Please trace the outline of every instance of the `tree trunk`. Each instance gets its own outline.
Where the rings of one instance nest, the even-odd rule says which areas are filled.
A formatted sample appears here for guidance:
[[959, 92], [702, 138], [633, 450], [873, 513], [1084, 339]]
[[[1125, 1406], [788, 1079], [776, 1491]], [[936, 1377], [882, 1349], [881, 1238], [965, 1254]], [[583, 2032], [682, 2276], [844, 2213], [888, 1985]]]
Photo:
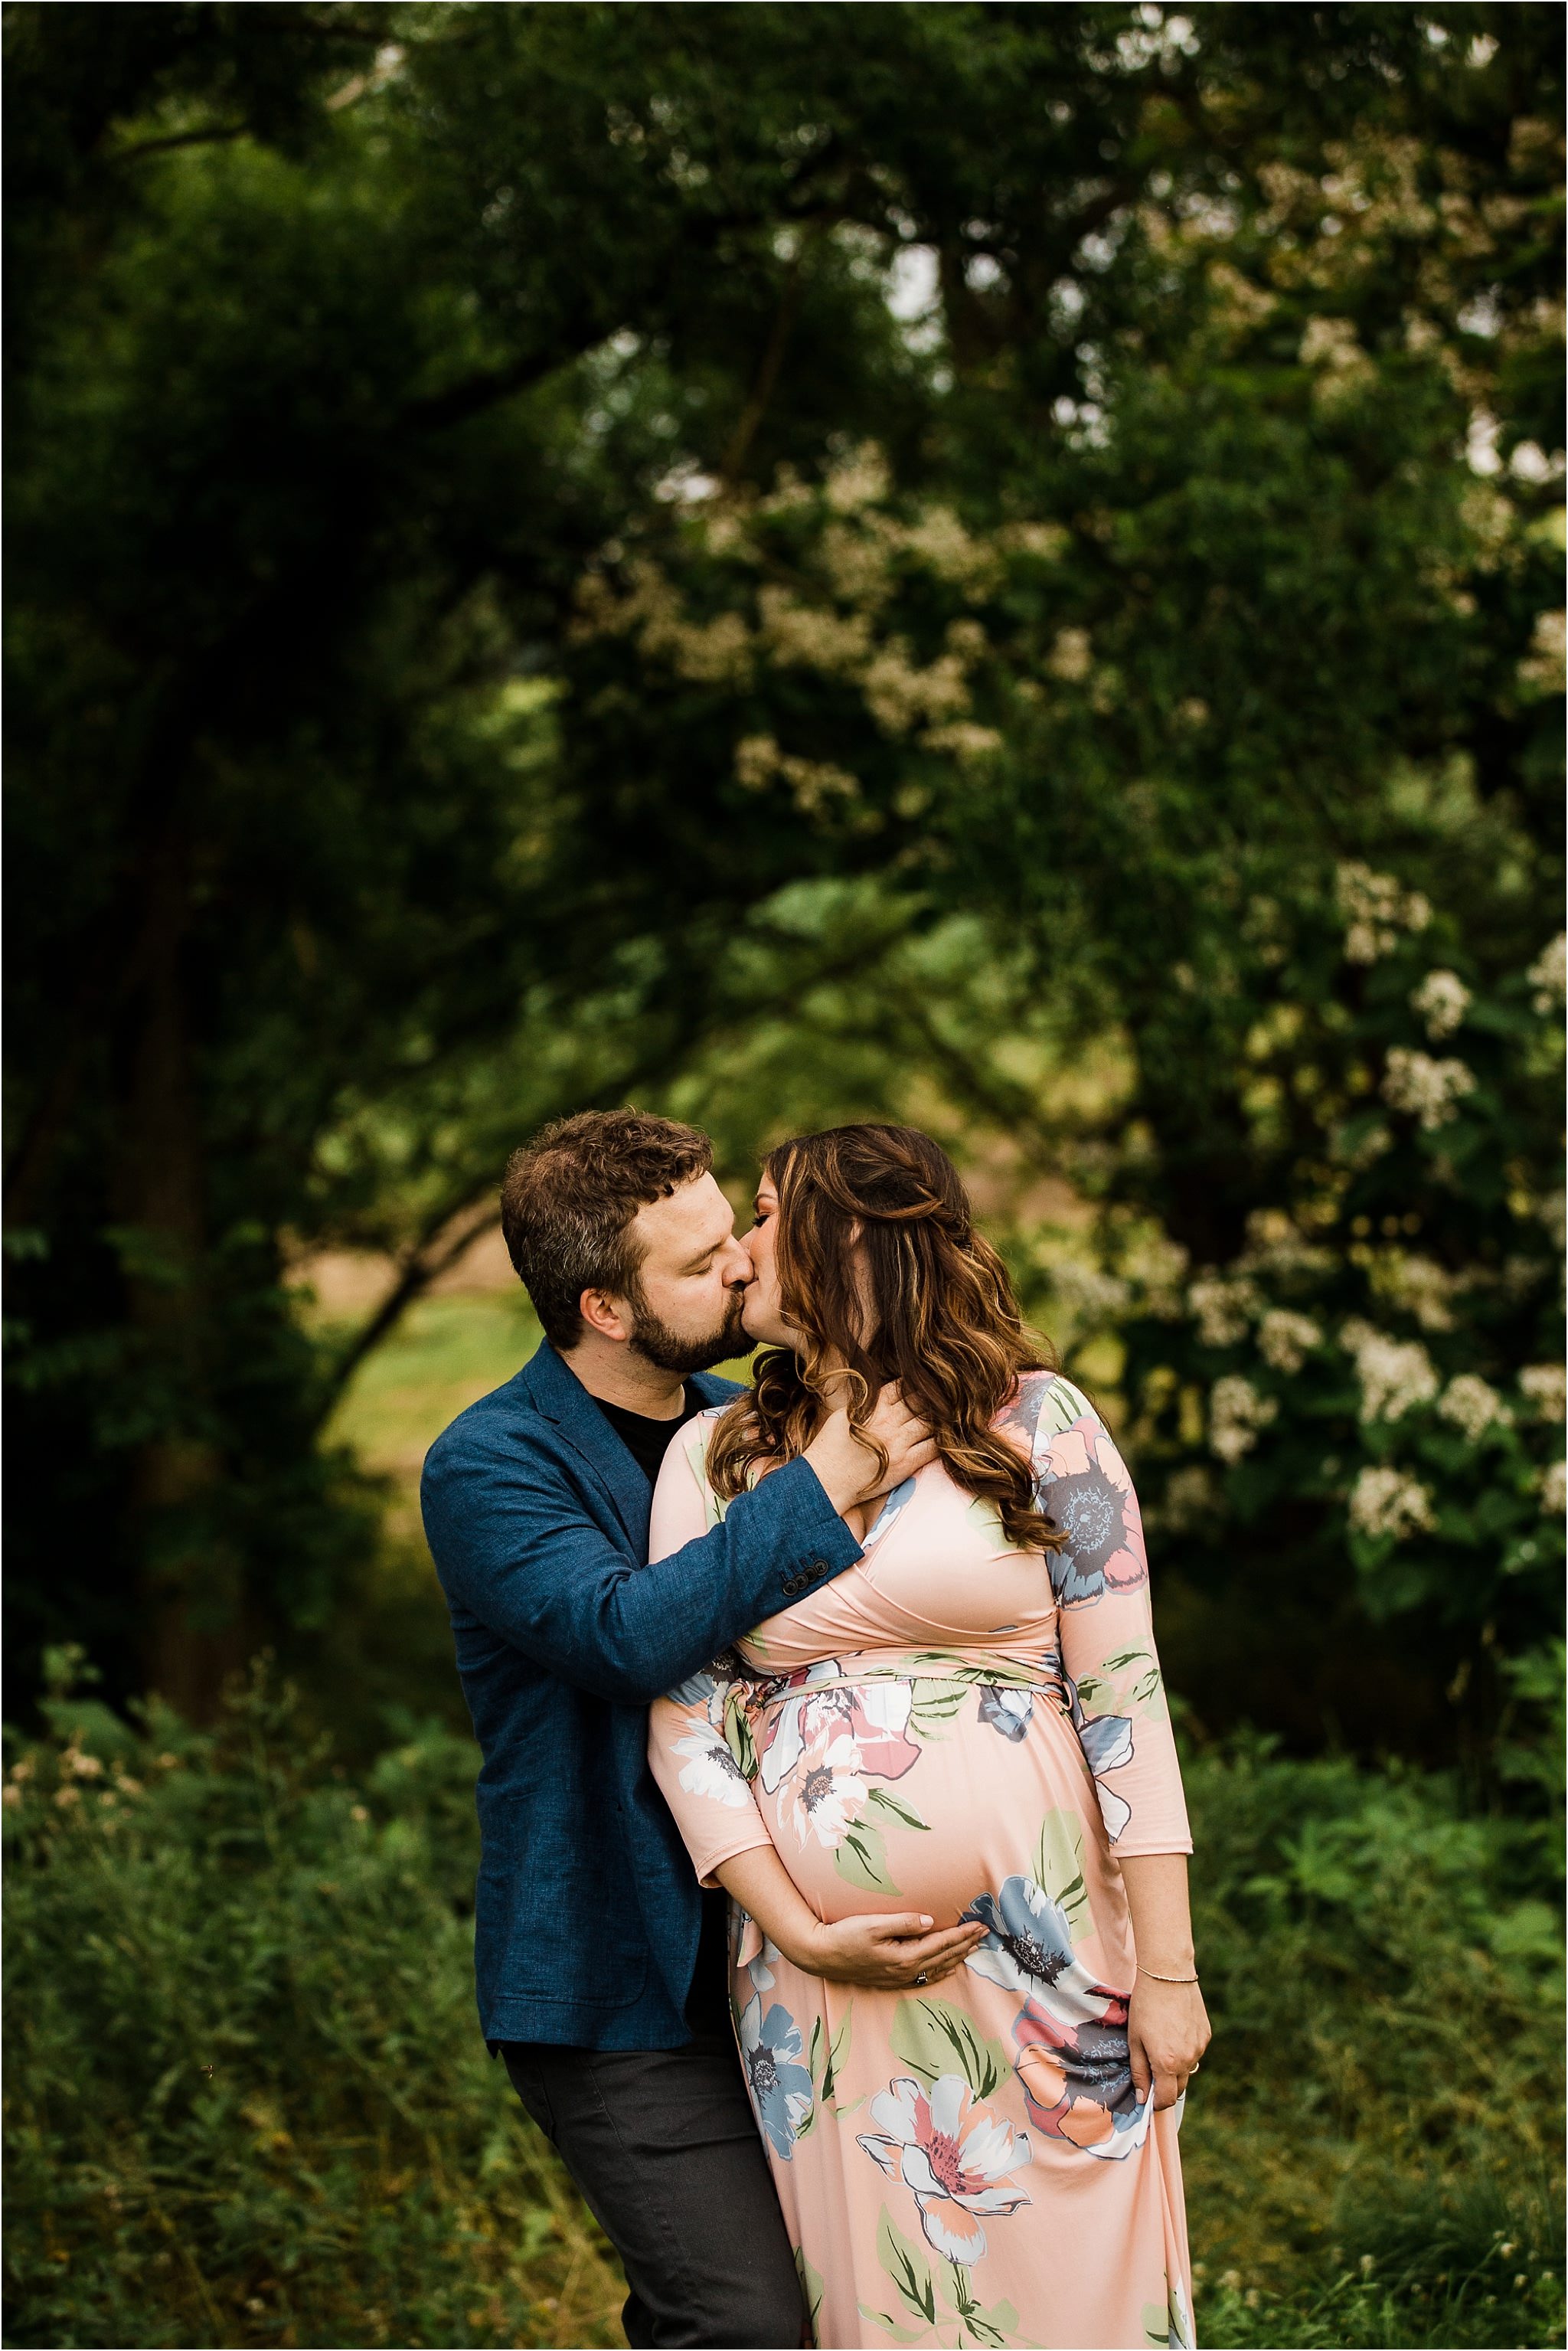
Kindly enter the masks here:
[[243, 1580], [237, 1561], [225, 1554], [212, 1520], [225, 1470], [211, 1411], [209, 1322], [211, 1305], [205, 1218], [204, 1150], [193, 1053], [184, 946], [189, 907], [187, 860], [182, 845], [162, 851], [152, 872], [125, 1055], [125, 1080], [111, 1191], [122, 1236], [129, 1317], [152, 1395], [162, 1397], [165, 1424], [143, 1444], [136, 1467], [132, 1498], [142, 1559], [143, 1649], [149, 1685], [193, 1720], [211, 1718], [228, 1674], [244, 1665], [248, 1646]]

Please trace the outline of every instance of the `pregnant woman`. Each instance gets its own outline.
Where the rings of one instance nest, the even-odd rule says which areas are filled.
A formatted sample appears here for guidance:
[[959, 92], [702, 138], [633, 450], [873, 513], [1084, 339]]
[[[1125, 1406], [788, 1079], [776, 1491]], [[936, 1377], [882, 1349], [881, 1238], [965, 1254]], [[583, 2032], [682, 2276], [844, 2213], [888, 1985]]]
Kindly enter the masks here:
[[[936, 1436], [938, 1458], [890, 1495], [861, 1534], [862, 1562], [749, 1634], [737, 1651], [653, 1708], [652, 1763], [703, 1881], [732, 1894], [732, 2002], [743, 2058], [819, 2345], [1047, 2346], [1052, 2351], [1192, 2344], [1190, 2283], [1177, 2139], [1180, 2098], [1209, 2036], [1192, 1956], [1185, 1859], [1191, 1844], [1153, 1636], [1138, 1506], [1116, 1448], [1088, 1401], [1030, 1348], [1001, 1261], [977, 1234], [957, 1172], [931, 1139], [906, 1128], [856, 1125], [792, 1142], [770, 1155], [758, 1197], [746, 1328], [766, 1343], [751, 1395], [688, 1423], [667, 1453], [653, 1502], [653, 1557], [687, 1542], [768, 1468], [797, 1456], [836, 1402], [863, 1411], [891, 1380]], [[903, 1907], [974, 1938], [907, 1992], [823, 1980], [832, 1921]]]

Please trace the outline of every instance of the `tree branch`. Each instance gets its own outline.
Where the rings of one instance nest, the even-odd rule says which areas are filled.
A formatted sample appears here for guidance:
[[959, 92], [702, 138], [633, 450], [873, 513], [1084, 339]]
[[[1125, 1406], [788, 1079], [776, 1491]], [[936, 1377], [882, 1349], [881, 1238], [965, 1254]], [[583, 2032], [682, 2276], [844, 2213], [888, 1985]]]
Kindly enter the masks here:
[[252, 127], [246, 120], [232, 125], [210, 127], [144, 141], [111, 154], [108, 160], [120, 163], [136, 162], [151, 155], [201, 144], [231, 141], [247, 134]]
[[802, 291], [802, 266], [808, 245], [821, 232], [816, 225], [805, 235], [789, 266], [784, 290], [758, 371], [721, 463], [720, 478], [727, 487], [732, 486], [769, 403], [800, 308]]

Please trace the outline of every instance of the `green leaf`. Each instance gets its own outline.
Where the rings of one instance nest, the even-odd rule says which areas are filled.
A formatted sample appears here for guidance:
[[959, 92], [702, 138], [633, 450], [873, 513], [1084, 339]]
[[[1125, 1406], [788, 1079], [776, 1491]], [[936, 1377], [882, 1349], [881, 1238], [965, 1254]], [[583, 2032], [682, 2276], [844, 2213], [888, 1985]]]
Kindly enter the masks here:
[[809, 2313], [813, 2339], [818, 2339], [819, 2322], [824, 2292], [822, 2276], [807, 2259], [801, 2248], [795, 2247], [793, 2257], [801, 2293]]
[[848, 2057], [852, 2032], [852, 2002], [835, 2033], [831, 2034], [827, 2053], [821, 2085], [821, 2096], [825, 2102], [834, 2102], [837, 2080]]
[[889, 2041], [894, 2053], [928, 2084], [945, 2074], [960, 2074], [977, 2097], [988, 2097], [1011, 2069], [1000, 2043], [981, 2036], [965, 2012], [946, 2001], [904, 1999], [895, 2003]]
[[1044, 1814], [1037, 1842], [1034, 1876], [1038, 1886], [1062, 1908], [1075, 1944], [1083, 1939], [1092, 1925], [1084, 1877], [1083, 1830], [1081, 1817], [1073, 1808], [1059, 1807]]
[[884, 2204], [881, 2210], [876, 2241], [879, 2262], [908, 2312], [929, 2326], [936, 2324], [936, 2306], [930, 2263], [900, 2231]]
[[967, 1702], [969, 1688], [957, 1681], [921, 1678], [913, 1683], [914, 1696], [912, 1711], [935, 1720], [946, 1720], [957, 1715]]
[[750, 1723], [739, 1698], [733, 1694], [727, 1699], [725, 1710], [725, 1739], [730, 1752], [738, 1768], [748, 1781], [756, 1780], [758, 1765]]
[[900, 1890], [890, 1876], [883, 1836], [876, 1826], [863, 1819], [851, 1826], [835, 1852], [835, 1867], [839, 1875], [862, 1889], [900, 1896]]
[[910, 2344], [918, 2341], [919, 2336], [900, 2328], [890, 2315], [884, 2313], [878, 2313], [862, 2300], [856, 2304], [861, 2314], [900, 2343]]
[[909, 1806], [881, 1787], [869, 1791], [868, 1802], [891, 1814], [904, 1826], [920, 1831], [929, 1831], [930, 1824]]

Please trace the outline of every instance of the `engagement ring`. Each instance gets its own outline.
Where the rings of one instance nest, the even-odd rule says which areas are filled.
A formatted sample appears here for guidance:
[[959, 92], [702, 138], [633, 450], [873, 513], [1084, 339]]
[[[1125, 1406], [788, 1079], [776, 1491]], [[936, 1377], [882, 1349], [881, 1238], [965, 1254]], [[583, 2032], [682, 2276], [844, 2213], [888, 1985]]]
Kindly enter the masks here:
[[928, 1979], [926, 1971], [920, 1971], [915, 1980], [916, 1986], [922, 1986], [926, 1985]]

